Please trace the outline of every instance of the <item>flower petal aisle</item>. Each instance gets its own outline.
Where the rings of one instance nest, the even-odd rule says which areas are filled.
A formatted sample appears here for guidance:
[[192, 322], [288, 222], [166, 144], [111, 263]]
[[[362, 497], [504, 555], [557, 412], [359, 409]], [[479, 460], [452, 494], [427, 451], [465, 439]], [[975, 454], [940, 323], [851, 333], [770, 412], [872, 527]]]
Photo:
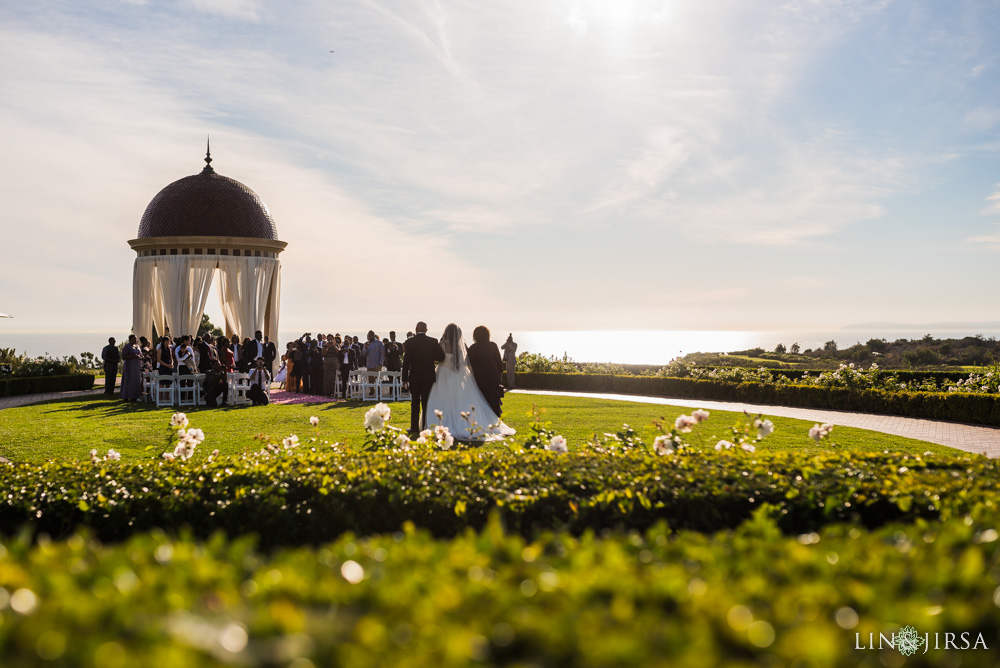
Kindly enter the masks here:
[[299, 393], [291, 392], [278, 389], [272, 389], [270, 397], [270, 403], [282, 405], [291, 404], [333, 403], [343, 401], [342, 399], [337, 399], [330, 397]]

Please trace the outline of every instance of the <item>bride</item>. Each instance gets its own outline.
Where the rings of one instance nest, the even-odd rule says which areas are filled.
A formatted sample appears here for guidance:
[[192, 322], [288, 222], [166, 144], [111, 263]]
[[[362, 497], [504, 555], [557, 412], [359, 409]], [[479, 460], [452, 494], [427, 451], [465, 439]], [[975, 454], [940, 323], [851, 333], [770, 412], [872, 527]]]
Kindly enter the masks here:
[[[514, 429], [503, 423], [498, 415], [492, 410], [479, 389], [467, 360], [466, 348], [461, 331], [455, 324], [448, 324], [440, 340], [446, 358], [437, 366], [436, 378], [429, 395], [426, 412], [428, 416], [428, 424], [436, 422], [447, 427], [455, 438], [461, 440], [498, 440], [516, 433]], [[463, 417], [463, 413], [468, 415], [468, 419]]]

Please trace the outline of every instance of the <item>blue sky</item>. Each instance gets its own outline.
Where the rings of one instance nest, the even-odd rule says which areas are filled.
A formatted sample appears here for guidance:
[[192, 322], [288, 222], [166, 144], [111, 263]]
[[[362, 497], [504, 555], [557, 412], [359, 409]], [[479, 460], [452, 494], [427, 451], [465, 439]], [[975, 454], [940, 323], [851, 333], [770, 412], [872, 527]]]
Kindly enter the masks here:
[[211, 134], [215, 169], [253, 188], [270, 207], [287, 248], [283, 258], [282, 329], [408, 329], [412, 321], [485, 323], [499, 330], [580, 329], [777, 329], [837, 327], [860, 322], [1000, 321], [996, 297], [1000, 220], [1000, 8], [995, 2], [866, 2], [642, 1], [352, 2], [235, 0], [6, 2], [0, 9], [0, 126], [6, 257], [0, 265], [0, 310], [17, 316], [3, 326], [28, 331], [128, 328], [131, 310], [131, 239], [147, 202], [166, 184], [200, 170], [205, 136]]

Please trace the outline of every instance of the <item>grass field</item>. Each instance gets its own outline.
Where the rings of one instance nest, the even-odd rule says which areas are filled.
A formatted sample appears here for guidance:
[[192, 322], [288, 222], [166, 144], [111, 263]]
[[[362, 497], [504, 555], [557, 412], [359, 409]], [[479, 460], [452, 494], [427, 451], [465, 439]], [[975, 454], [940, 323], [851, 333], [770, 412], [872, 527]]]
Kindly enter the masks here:
[[[167, 448], [168, 422], [175, 409], [125, 403], [95, 395], [0, 411], [0, 455], [15, 461], [41, 461], [52, 458], [86, 459], [94, 447], [102, 453], [111, 447], [120, 452], [124, 460], [156, 457]], [[363, 415], [373, 404], [353, 401], [308, 405], [277, 405], [221, 409], [191, 408], [186, 410], [192, 426], [204, 430], [206, 439], [195, 456], [204, 458], [215, 448], [226, 455], [262, 448], [258, 434], [279, 439], [295, 433], [308, 446], [322, 445], [323, 440], [360, 448], [364, 441]], [[692, 412], [688, 408], [586, 398], [511, 394], [504, 399], [505, 421], [519, 431], [509, 444], [520, 445], [530, 434], [531, 412], [534, 405], [541, 411], [541, 420], [551, 422], [554, 430], [567, 438], [571, 450], [605, 432], [616, 432], [627, 422], [649, 443], [658, 434], [652, 422], [664, 417], [670, 426], [678, 415]], [[835, 447], [855, 451], [954, 454], [958, 451], [940, 445], [853, 428], [837, 427], [832, 434]], [[776, 430], [759, 447], [814, 452], [831, 448], [827, 445], [818, 446], [806, 436], [812, 424], [796, 419], [773, 417]], [[744, 419], [742, 414], [713, 411], [711, 417], [687, 436], [693, 444], [710, 448], [720, 439], [731, 437], [730, 428]], [[391, 425], [406, 428], [409, 423], [409, 403], [393, 403]], [[320, 417], [318, 428], [309, 426], [309, 416]], [[503, 444], [489, 444], [485, 448], [510, 447]]]

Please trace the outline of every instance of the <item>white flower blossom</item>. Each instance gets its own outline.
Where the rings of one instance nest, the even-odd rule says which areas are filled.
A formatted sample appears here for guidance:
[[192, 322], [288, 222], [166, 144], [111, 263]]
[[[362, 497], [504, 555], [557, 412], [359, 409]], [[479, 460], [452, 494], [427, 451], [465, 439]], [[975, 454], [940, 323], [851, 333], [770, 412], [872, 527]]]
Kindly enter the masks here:
[[314, 426], [318, 426], [319, 422], [319, 418], [316, 416], [310, 416], [309, 421], [310, 425]]
[[294, 434], [287, 437], [282, 440], [282, 444], [285, 449], [292, 449], [299, 446], [299, 440], [297, 435]]
[[383, 417], [375, 412], [374, 408], [368, 411], [365, 415], [364, 422], [364, 427], [370, 431], [381, 431], [385, 425], [385, 421]]
[[183, 413], [178, 412], [173, 415], [170, 422], [170, 426], [174, 428], [178, 427], [183, 428], [187, 427], [189, 423], [187, 416]]
[[200, 429], [189, 429], [186, 434], [186, 438], [192, 441], [196, 444], [200, 444], [205, 439], [204, 432]]
[[162, 455], [163, 459], [168, 460], [166, 461], [171, 461], [175, 459], [175, 457], [174, 453], [170, 452], [164, 452]]
[[95, 448], [90, 451], [90, 456], [91, 460], [93, 463], [97, 463], [99, 461], [98, 452]]
[[692, 431], [692, 426], [698, 423], [693, 417], [686, 415], [680, 415], [675, 421], [675, 429], [683, 433], [688, 433]]
[[673, 454], [676, 450], [676, 445], [673, 438], [668, 435], [660, 435], [655, 438], [653, 443], [654, 451], [659, 455]]
[[822, 437], [822, 432], [819, 424], [815, 424], [814, 427], [810, 428], [808, 434], [809, 438], [813, 439], [814, 441], [819, 442], [823, 436]]
[[444, 412], [439, 409], [435, 409], [434, 412], [435, 415], [438, 420], [442, 420], [443, 418], [443, 413]]
[[434, 433], [431, 429], [426, 429], [421, 431], [416, 441], [416, 442], [420, 444], [424, 444], [428, 443], [430, 439], [434, 438]]
[[725, 440], [719, 440], [715, 447], [716, 451], [720, 451], [724, 448], [728, 450], [735, 446], [732, 442]]
[[771, 420], [766, 419], [764, 420], [756, 419], [754, 425], [758, 431], [758, 438], [762, 439], [774, 432], [774, 426]]
[[710, 413], [706, 410], [702, 409], [698, 409], [693, 412], [691, 417], [694, 419], [695, 423], [699, 423], [705, 420], [709, 417]]
[[564, 453], [568, 452], [567, 441], [565, 437], [561, 435], [556, 435], [550, 439], [549, 443], [546, 446], [546, 450], [559, 453]]
[[106, 456], [105, 455], [105, 460], [118, 461], [122, 458], [119, 452], [113, 449], [109, 449]]
[[410, 444], [410, 440], [408, 436], [404, 433], [399, 433], [394, 440], [394, 444], [396, 448], [408, 448]]
[[742, 443], [740, 446], [744, 451], [752, 453], [755, 452], [755, 446], [751, 444], [747, 443]]
[[441, 448], [446, 450], [451, 448], [454, 443], [454, 438], [447, 427], [438, 424], [434, 429], [434, 436], [437, 443]]
[[384, 403], [380, 402], [374, 406], [372, 410], [378, 415], [385, 421], [388, 422], [391, 416], [391, 411], [388, 405]]

